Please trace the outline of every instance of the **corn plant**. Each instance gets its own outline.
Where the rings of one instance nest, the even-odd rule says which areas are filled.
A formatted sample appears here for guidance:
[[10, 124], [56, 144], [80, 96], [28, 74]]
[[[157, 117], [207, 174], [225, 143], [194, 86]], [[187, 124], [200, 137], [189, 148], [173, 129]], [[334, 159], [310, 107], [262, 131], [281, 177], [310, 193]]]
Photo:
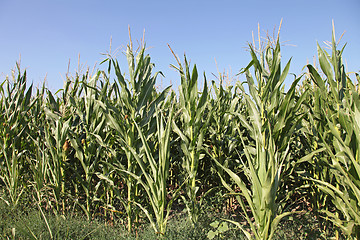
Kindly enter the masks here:
[[[155, 84], [158, 73], [153, 75], [152, 71], [154, 64], [150, 62], [150, 56], [145, 54], [145, 46], [142, 45], [136, 57], [135, 57], [131, 41], [127, 48], [126, 57], [127, 55], [129, 75], [130, 79], [127, 83], [117, 60], [110, 57], [106, 60], [109, 64], [109, 69], [114, 68], [117, 81], [114, 88], [114, 99], [106, 99], [106, 114], [108, 125], [114, 132], [114, 138], [121, 151], [125, 152], [126, 162], [120, 162], [114, 163], [117, 169], [122, 169], [138, 176], [142, 174], [132, 153], [131, 148], [138, 153], [143, 144], [135, 123], [141, 128], [142, 134], [148, 137], [156, 130], [156, 123], [153, 115], [158, 104], [165, 99], [166, 95], [169, 90], [169, 86], [159, 94], [155, 94]], [[123, 178], [127, 186], [127, 201], [123, 203], [127, 213], [128, 223], [128, 230], [132, 231], [133, 220], [138, 218], [138, 213], [134, 214], [133, 203], [137, 201], [137, 198], [140, 194], [138, 188], [138, 183], [130, 175]]]
[[319, 189], [330, 196], [334, 205], [339, 212], [334, 213], [327, 209], [322, 210], [336, 226], [338, 226], [352, 239], [360, 239], [360, 184], [359, 186], [360, 166], [359, 162], [360, 156], [360, 125], [359, 121], [360, 117], [360, 103], [359, 94], [355, 86], [345, 72], [345, 68], [342, 61], [342, 54], [345, 46], [340, 50], [336, 50], [335, 32], [333, 28], [331, 47], [332, 52], [331, 56], [318, 45], [318, 54], [320, 66], [327, 80], [322, 79], [318, 72], [312, 65], [308, 65], [310, 76], [319, 89], [321, 101], [325, 103], [321, 113], [322, 119], [326, 123], [324, 131], [320, 132], [321, 143], [324, 151], [328, 154], [329, 158], [325, 165], [333, 175], [334, 182], [327, 179], [313, 177], [312, 180], [317, 183]]
[[106, 137], [106, 120], [105, 115], [103, 112], [103, 105], [100, 101], [102, 96], [97, 87], [97, 83], [101, 73], [99, 70], [87, 83], [88, 74], [85, 74], [81, 83], [83, 85], [78, 89], [78, 94], [82, 93], [82, 95], [75, 98], [70, 95], [67, 101], [71, 101], [71, 110], [75, 116], [72, 125], [70, 141], [71, 145], [74, 150], [74, 160], [79, 162], [77, 168], [72, 170], [76, 177], [76, 181], [75, 185], [79, 185], [85, 194], [85, 199], [84, 204], [78, 202], [89, 218], [92, 204], [94, 204], [97, 199], [96, 193], [99, 186], [96, 181], [96, 175], [100, 170], [100, 164], [102, 160], [106, 158], [104, 153]]
[[355, 97], [349, 101], [354, 101], [353, 106], [349, 106], [345, 109], [340, 109], [336, 116], [332, 118], [327, 118], [330, 133], [334, 138], [331, 143], [324, 142], [325, 147], [331, 158], [329, 165], [330, 171], [333, 171], [337, 184], [333, 184], [319, 180], [313, 180], [320, 184], [319, 188], [332, 197], [334, 205], [344, 217], [340, 217], [329, 211], [325, 211], [333, 223], [338, 226], [348, 235], [353, 239], [360, 239], [360, 179], [359, 148], [360, 150], [360, 125], [359, 121], [360, 117], [360, 103], [358, 94], [352, 90]]
[[[223, 86], [224, 75], [219, 74], [220, 83], [218, 87], [214, 80], [212, 83], [211, 96], [207, 107], [209, 112], [209, 122], [205, 137], [205, 145], [207, 155], [201, 163], [199, 169], [199, 174], [202, 180], [201, 189], [204, 194], [200, 201], [222, 187], [222, 185], [217, 172], [226, 179], [226, 181], [230, 180], [229, 176], [225, 175], [223, 169], [217, 166], [217, 164], [211, 160], [212, 158], [217, 160], [221, 165], [232, 169], [236, 167], [237, 163], [236, 162], [237, 156], [236, 151], [239, 144], [237, 140], [237, 132], [236, 128], [237, 124], [237, 118], [231, 113], [237, 111], [242, 111], [238, 108], [245, 108], [238, 93], [237, 88], [233, 89], [233, 86]], [[227, 200], [227, 202], [223, 202], [227, 209], [228, 210], [234, 206], [235, 198], [232, 197]]]
[[[280, 220], [291, 213], [287, 212], [278, 212], [282, 198], [280, 200], [282, 174], [291, 158], [289, 147], [294, 132], [303, 116], [298, 113], [305, 95], [295, 98], [295, 90], [300, 77], [294, 81], [286, 94], [283, 89], [283, 83], [288, 73], [290, 61], [286, 65], [283, 71], [281, 71], [280, 60], [280, 45], [278, 41], [275, 48], [268, 46], [258, 59], [252, 46], [250, 45], [252, 60], [248, 66], [242, 71], [246, 76], [250, 95], [248, 95], [242, 86], [238, 83], [239, 88], [242, 89], [247, 111], [243, 113], [233, 112], [238, 117], [240, 125], [246, 129], [246, 135], [238, 125], [237, 129], [242, 148], [240, 155], [242, 164], [240, 168], [242, 169], [241, 175], [222, 165], [215, 158], [214, 161], [232, 178], [241, 193], [236, 193], [234, 188], [220, 176], [225, 187], [235, 196], [241, 207], [246, 220], [250, 227], [251, 233], [238, 222], [231, 221], [241, 229], [248, 239], [271, 239]], [[256, 86], [249, 69], [253, 66], [257, 82]]]
[[[236, 140], [237, 131], [236, 128], [236, 117], [231, 113], [242, 110], [238, 109], [244, 106], [238, 104], [242, 102], [237, 95], [236, 90], [232, 94], [232, 86], [225, 88], [221, 81], [219, 86], [219, 88], [214, 81], [212, 82], [214, 93], [214, 97], [210, 99], [210, 103], [208, 105], [210, 116], [210, 121], [208, 127], [207, 146], [208, 150], [207, 151], [210, 156], [215, 159], [224, 166], [228, 166], [232, 164], [233, 157], [236, 156], [236, 148], [238, 144]], [[218, 167], [219, 172], [223, 170]], [[220, 75], [220, 80], [224, 77]]]
[[183, 153], [183, 167], [185, 170], [188, 180], [186, 184], [186, 191], [188, 199], [183, 197], [189, 214], [189, 218], [193, 224], [197, 223], [200, 212], [200, 202], [197, 200], [199, 187], [197, 183], [197, 176], [199, 161], [204, 157], [203, 150], [203, 144], [207, 122], [204, 117], [205, 111], [208, 101], [208, 90], [206, 78], [204, 74], [204, 81], [203, 92], [199, 95], [198, 86], [198, 72], [195, 64], [190, 74], [190, 65], [185, 57], [185, 64], [184, 68], [174, 53], [174, 55], [178, 63], [178, 66], [170, 65], [174, 68], [179, 71], [181, 79], [181, 84], [179, 88], [179, 103], [178, 107], [180, 112], [179, 119], [180, 119], [179, 126], [174, 122], [174, 130], [181, 140], [181, 149]]
[[48, 196], [48, 191], [47, 193], [48, 188], [49, 178], [49, 160], [50, 160], [46, 154], [46, 145], [40, 141], [40, 138], [31, 138], [34, 143], [35, 149], [30, 156], [26, 156], [29, 163], [29, 168], [31, 172], [31, 178], [28, 180], [35, 191], [36, 198], [41, 202], [43, 198]]
[[71, 149], [71, 145], [69, 139], [69, 129], [72, 121], [72, 117], [65, 114], [61, 111], [61, 104], [59, 99], [56, 100], [50, 91], [47, 91], [47, 97], [46, 106], [43, 108], [46, 116], [46, 121], [43, 127], [43, 135], [46, 148], [45, 148], [45, 153], [40, 156], [49, 159], [40, 161], [47, 161], [48, 165], [48, 176], [49, 186], [52, 190], [53, 196], [55, 203], [55, 211], [65, 213], [65, 193], [66, 163], [69, 159], [69, 153]]
[[[146, 138], [139, 126], [135, 123], [136, 128], [139, 132], [143, 146], [140, 152], [136, 152], [133, 148], [129, 147], [129, 148], [141, 170], [143, 176], [139, 176], [127, 171], [125, 172], [128, 174], [141, 184], [144, 189], [154, 216], [145, 207], [138, 203], [136, 203], [145, 213], [154, 229], [157, 234], [165, 235], [166, 231], [166, 227], [173, 201], [176, 199], [179, 189], [174, 193], [170, 200], [167, 200], [168, 193], [167, 186], [167, 181], [169, 177], [169, 171], [171, 156], [170, 157], [171, 133], [172, 129], [171, 129], [173, 118], [173, 105], [168, 112], [166, 109], [157, 109], [156, 114], [157, 130], [153, 145], [157, 148], [155, 151], [151, 148], [149, 143], [150, 139]], [[166, 112], [168, 115], [167, 122], [164, 121], [164, 116]]]
[[[308, 204], [307, 208], [313, 212], [320, 219], [322, 215], [320, 211], [326, 209], [328, 210], [334, 207], [328, 194], [325, 193], [318, 188], [316, 183], [308, 178], [322, 179], [324, 181], [334, 183], [334, 174], [326, 166], [330, 156], [324, 151], [325, 149], [322, 143], [324, 137], [326, 138], [326, 141], [331, 141], [330, 136], [323, 136], [322, 133], [328, 130], [326, 119], [324, 116], [324, 109], [327, 109], [327, 94], [326, 98], [322, 98], [324, 89], [319, 88], [319, 86], [313, 82], [310, 71], [306, 75], [300, 90], [301, 92], [308, 91], [307, 97], [303, 105], [303, 111], [305, 116], [302, 122], [301, 134], [297, 135], [300, 138], [301, 152], [298, 156], [298, 159], [295, 166], [297, 178], [296, 178], [299, 183], [298, 190], [298, 197], [303, 199]], [[320, 221], [322, 230], [329, 226], [330, 222], [324, 221]], [[316, 69], [311, 66], [311, 71]]]
[[37, 89], [35, 94], [37, 101], [31, 109], [30, 117], [31, 115], [32, 119], [28, 122], [29, 130], [27, 133], [27, 141], [33, 144], [33, 150], [27, 149], [26, 159], [27, 159], [31, 173], [30, 179], [27, 179], [34, 188], [38, 197], [41, 198], [41, 191], [45, 189], [47, 184], [48, 164], [49, 159], [45, 155], [45, 144], [43, 140], [44, 135], [43, 130], [43, 124], [46, 120], [45, 114], [43, 110], [44, 106], [44, 99], [46, 89], [44, 85], [39, 89]]
[[32, 106], [35, 104], [36, 100], [31, 98], [32, 90], [32, 84], [28, 89], [26, 85], [26, 72], [21, 74], [19, 65], [17, 65], [18, 76], [13, 75], [13, 82], [7, 78], [0, 86], [1, 102], [0, 101], [1, 121], [0, 132], [1, 136], [0, 143], [0, 179], [5, 188], [8, 199], [2, 199], [14, 208], [18, 203], [25, 187], [24, 172], [27, 166], [24, 154], [28, 146], [28, 142], [24, 141], [27, 135], [28, 127], [27, 123], [29, 118], [28, 114]]

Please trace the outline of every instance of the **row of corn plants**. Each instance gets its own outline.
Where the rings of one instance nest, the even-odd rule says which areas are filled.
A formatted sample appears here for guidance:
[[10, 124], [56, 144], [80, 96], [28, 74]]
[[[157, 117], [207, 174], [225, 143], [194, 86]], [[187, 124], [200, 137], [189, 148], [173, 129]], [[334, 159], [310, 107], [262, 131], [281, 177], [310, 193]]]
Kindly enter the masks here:
[[[332, 223], [339, 227], [351, 239], [360, 239], [359, 217], [360, 197], [359, 179], [360, 175], [359, 160], [359, 149], [360, 145], [359, 138], [359, 109], [360, 105], [359, 98], [359, 88], [360, 78], [356, 72], [356, 83], [353, 82], [346, 73], [342, 57], [345, 45], [341, 50], [338, 50], [334, 32], [333, 30], [332, 40], [330, 45], [331, 54], [318, 45], [318, 55], [320, 70], [311, 65], [307, 65], [309, 78], [311, 79], [313, 84], [305, 84], [307, 89], [313, 93], [312, 98], [307, 107], [309, 123], [315, 123], [316, 128], [309, 129], [309, 126], [305, 129], [304, 134], [312, 143], [312, 149], [309, 154], [299, 160], [302, 162], [308, 162], [317, 164], [323, 169], [322, 171], [313, 165], [313, 170], [315, 174], [307, 174], [305, 178], [309, 179], [317, 188], [321, 193], [317, 194], [317, 208], [329, 218]], [[338, 211], [330, 211], [332, 207]]]
[[360, 123], [359, 74], [353, 81], [345, 71], [342, 56], [344, 48], [338, 50], [333, 32], [331, 55], [318, 45], [319, 66], [306, 65], [307, 72], [295, 78], [285, 92], [285, 80], [289, 79], [290, 60], [282, 67], [279, 39], [266, 42], [265, 47], [257, 49], [254, 45], [249, 44], [250, 62], [238, 75], [245, 78], [244, 82], [238, 81], [232, 86], [224, 86], [224, 77], [221, 73], [209, 86], [204, 72], [202, 91], [199, 90], [199, 75], [196, 65], [192, 66], [185, 56], [183, 61], [174, 54], [177, 65], [171, 65], [179, 72], [180, 86], [176, 92], [170, 86], [160, 91], [156, 88], [156, 78], [162, 72], [154, 72], [154, 67], [143, 43], [135, 50], [131, 41], [126, 48], [127, 68], [123, 70], [117, 59], [110, 55], [101, 63], [107, 69], [68, 75], [63, 88], [54, 93], [43, 86], [36, 89], [27, 86], [26, 72], [21, 72], [19, 65], [0, 85], [0, 199], [11, 208], [39, 206], [41, 210], [64, 216], [69, 213], [86, 216], [88, 220], [100, 217], [108, 221], [121, 220], [130, 232], [135, 232], [145, 224], [150, 224], [160, 238], [166, 237], [166, 226], [170, 218], [185, 211], [191, 223], [196, 227], [200, 216], [206, 214], [203, 199], [223, 191], [226, 210], [232, 211], [235, 217], [222, 219], [238, 228], [247, 239], [272, 239], [282, 219], [312, 211], [324, 222], [324, 227], [331, 226], [350, 239], [360, 239]]

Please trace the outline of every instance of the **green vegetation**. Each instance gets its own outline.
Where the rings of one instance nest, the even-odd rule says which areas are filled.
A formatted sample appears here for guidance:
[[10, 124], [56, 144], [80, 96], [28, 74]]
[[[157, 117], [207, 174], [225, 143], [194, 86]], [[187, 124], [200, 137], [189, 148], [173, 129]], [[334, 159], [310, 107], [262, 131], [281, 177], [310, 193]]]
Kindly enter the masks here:
[[37, 90], [27, 86], [26, 75], [18, 65], [13, 75], [5, 79], [0, 86], [0, 234], [5, 239], [290, 239], [360, 239], [360, 76], [356, 73], [355, 81], [345, 72], [342, 57], [343, 49], [338, 49], [333, 30], [331, 55], [318, 45], [319, 66], [306, 65], [307, 72], [295, 78], [286, 92], [284, 83], [289, 74], [290, 59], [282, 69], [279, 39], [266, 42], [264, 49], [249, 45], [251, 62], [239, 73], [247, 78], [245, 82], [238, 81], [232, 86], [224, 86], [225, 75], [218, 74], [219, 83], [212, 81], [209, 88], [205, 73], [202, 91], [198, 89], [198, 73], [196, 65], [192, 66], [185, 56], [183, 64], [174, 53], [181, 82], [178, 92], [172, 91], [170, 86], [161, 91], [156, 88], [157, 73], [153, 72], [153, 65], [143, 43], [136, 52], [130, 39], [126, 52], [128, 64], [127, 75], [122, 71], [117, 60], [110, 55], [102, 63], [107, 69], [68, 76], [63, 89], [53, 93], [43, 86]]

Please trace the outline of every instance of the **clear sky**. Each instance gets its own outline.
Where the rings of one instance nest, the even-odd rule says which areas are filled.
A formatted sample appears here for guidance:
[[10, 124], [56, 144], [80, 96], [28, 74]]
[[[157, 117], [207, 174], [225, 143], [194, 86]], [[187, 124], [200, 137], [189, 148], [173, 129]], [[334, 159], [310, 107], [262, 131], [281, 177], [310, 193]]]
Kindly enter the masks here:
[[[341, 43], [347, 43], [344, 54], [348, 72], [360, 72], [360, 0], [318, 0], [268, 1], [263, 0], [251, 1], [230, 0], [214, 1], [189, 0], [175, 1], [146, 1], [142, 0], [128, 1], [105, 0], [101, 1], [63, 0], [0, 0], [0, 81], [10, 74], [21, 53], [21, 68], [27, 70], [29, 82], [33, 82], [38, 87], [47, 74], [47, 85], [53, 91], [62, 88], [65, 74], [71, 59], [70, 71], [75, 72], [78, 66], [78, 54], [82, 66], [93, 66], [103, 60], [101, 53], [108, 52], [112, 36], [112, 48], [123, 50], [128, 42], [128, 26], [131, 27], [133, 41], [141, 40], [144, 28], [147, 47], [151, 47], [148, 52], [156, 66], [156, 70], [160, 70], [165, 74], [165, 79], [157, 79], [163, 88], [172, 83], [176, 89], [180, 81], [177, 73], [168, 66], [176, 63], [167, 45], [168, 43], [180, 58], [185, 53], [192, 63], [196, 63], [201, 77], [204, 70], [209, 81], [215, 78], [210, 73], [217, 73], [216, 61], [220, 71], [230, 71], [234, 75], [250, 61], [250, 54], [246, 51], [247, 43], [252, 41], [252, 31], [256, 37], [259, 22], [262, 36], [267, 29], [272, 35], [274, 27], [278, 27], [281, 19], [283, 19], [280, 40], [287, 43], [282, 47], [283, 67], [289, 58], [293, 57], [290, 73], [300, 74], [308, 60], [311, 64], [316, 51], [316, 41], [325, 46], [322, 41], [331, 40], [332, 20], [334, 20], [337, 38], [346, 31]], [[127, 68], [124, 55], [118, 55], [123, 72]]]

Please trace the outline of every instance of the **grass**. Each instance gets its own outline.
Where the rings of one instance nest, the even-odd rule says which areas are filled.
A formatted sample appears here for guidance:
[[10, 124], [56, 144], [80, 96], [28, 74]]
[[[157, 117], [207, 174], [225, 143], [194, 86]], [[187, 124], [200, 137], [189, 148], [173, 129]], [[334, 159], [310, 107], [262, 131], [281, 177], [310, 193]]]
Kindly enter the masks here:
[[[88, 239], [101, 240], [120, 239], [139, 239], [154, 240], [160, 237], [154, 232], [150, 223], [145, 224], [137, 233], [129, 234], [124, 224], [120, 221], [109, 221], [99, 218], [88, 220], [85, 215], [76, 216], [69, 214], [65, 216], [47, 213], [45, 214], [50, 230], [48, 229], [41, 213], [38, 209], [34, 208], [26, 210], [11, 210], [2, 202], [0, 202], [0, 239], [7, 239]], [[229, 214], [221, 213], [216, 213], [208, 201], [204, 204], [207, 213], [203, 212], [200, 216], [196, 228], [183, 211], [173, 215], [169, 221], [166, 236], [162, 239], [183, 240], [194, 240], [209, 239], [208, 235], [210, 231], [216, 232], [217, 228], [212, 227], [214, 221], [225, 222], [221, 219], [229, 218]], [[302, 215], [296, 215], [281, 222], [273, 239], [277, 240], [284, 239], [335, 239], [334, 228], [322, 229], [321, 224], [321, 219], [317, 219], [313, 213]], [[240, 239], [246, 239], [244, 234], [240, 230], [234, 226], [229, 225], [228, 231], [217, 234], [213, 239], [227, 239], [231, 240]], [[343, 239], [340, 235], [340, 239]]]

